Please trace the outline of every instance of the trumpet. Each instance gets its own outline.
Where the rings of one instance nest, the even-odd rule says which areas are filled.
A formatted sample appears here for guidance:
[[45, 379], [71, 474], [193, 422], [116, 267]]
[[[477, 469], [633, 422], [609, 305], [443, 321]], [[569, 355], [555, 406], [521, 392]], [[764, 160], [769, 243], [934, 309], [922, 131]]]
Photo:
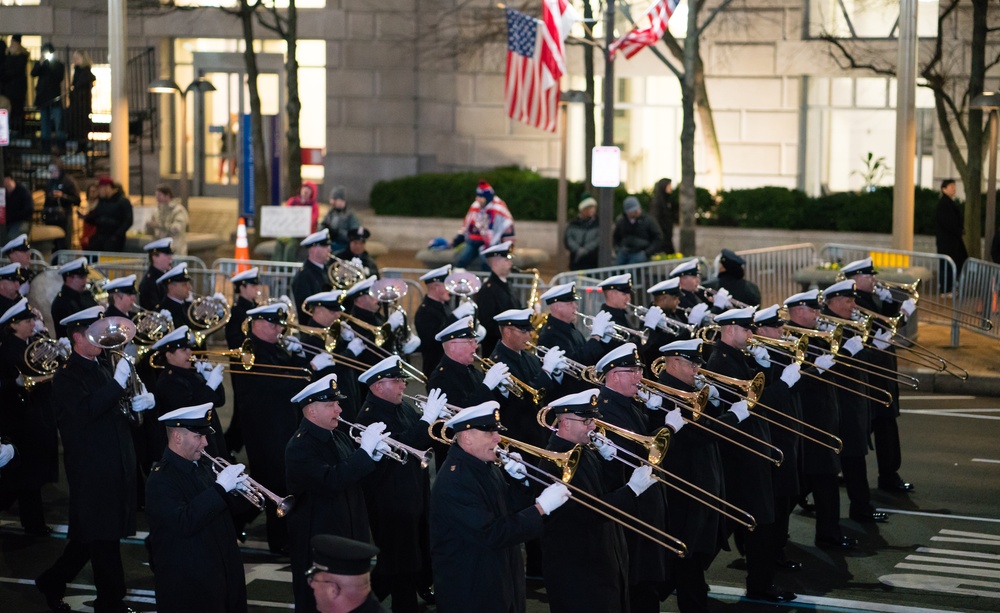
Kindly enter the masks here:
[[[565, 367], [564, 372], [577, 379], [582, 381], [583, 372], [587, 367], [580, 363], [565, 357]], [[535, 351], [539, 357], [544, 357], [550, 349], [548, 347], [537, 345], [531, 342], [527, 342], [527, 347]]]
[[[525, 383], [512, 375], [508, 374], [510, 382], [502, 384], [505, 390], [510, 394], [519, 399], [523, 398], [525, 393], [530, 395], [534, 404], [538, 405], [544, 395], [544, 390], [535, 389]], [[484, 373], [496, 364], [490, 358], [483, 358], [473, 354], [474, 364]]]
[[[277, 517], [284, 517], [291, 511], [294, 505], [294, 496], [290, 495], [282, 498], [267, 489], [258, 482], [247, 476], [245, 483], [247, 489], [235, 488], [237, 492], [260, 510], [264, 510], [266, 502], [271, 502], [275, 507]], [[214, 473], [217, 474], [232, 464], [221, 457], [214, 457], [203, 450], [201, 456], [208, 460]]]
[[[685, 331], [694, 337], [696, 326], [680, 322], [669, 317], [664, 317], [658, 324], [657, 328], [666, 332], [675, 334], [679, 332]], [[642, 306], [629, 303], [626, 308], [631, 309], [634, 315], [639, 318], [644, 318], [649, 311], [649, 307]]]
[[[698, 290], [702, 292], [706, 299], [710, 302], [713, 300], [718, 291], [714, 289], [699, 285]], [[744, 302], [738, 300], [731, 296], [729, 299], [732, 307], [737, 308], [744, 308], [757, 305], [750, 305]]]
[[[427, 468], [430, 462], [433, 458], [433, 450], [429, 449], [421, 451], [391, 438], [385, 438], [384, 441], [391, 449], [387, 452], [383, 452], [384, 456], [401, 464], [405, 464], [410, 456], [419, 460], [421, 468]], [[351, 439], [360, 444], [361, 438], [360, 434], [366, 430], [366, 426], [356, 424], [339, 418], [338, 421], [349, 427], [349, 435]]]
[[[612, 330], [610, 334], [612, 338], [621, 342], [631, 342], [633, 338], [644, 344], [648, 339], [648, 331], [644, 329], [642, 330], [637, 330], [616, 324], [612, 323]], [[577, 311], [577, 315], [585, 325], [592, 326], [594, 317]]]

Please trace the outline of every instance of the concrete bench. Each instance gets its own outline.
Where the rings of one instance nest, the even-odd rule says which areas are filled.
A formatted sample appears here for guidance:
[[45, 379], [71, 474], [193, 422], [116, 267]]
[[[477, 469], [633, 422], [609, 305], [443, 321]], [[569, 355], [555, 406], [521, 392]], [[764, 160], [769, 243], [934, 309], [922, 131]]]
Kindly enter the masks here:
[[[534, 268], [549, 261], [550, 257], [548, 253], [542, 249], [524, 248], [517, 247], [514, 251], [514, 265], [520, 268]], [[417, 252], [416, 257], [428, 268], [436, 268], [453, 262], [457, 256], [457, 250], [437, 250], [423, 249]]]
[[54, 241], [65, 238], [65, 232], [62, 228], [57, 226], [32, 224], [29, 233], [29, 242], [32, 247], [40, 251], [47, 258], [52, 252], [54, 248]]

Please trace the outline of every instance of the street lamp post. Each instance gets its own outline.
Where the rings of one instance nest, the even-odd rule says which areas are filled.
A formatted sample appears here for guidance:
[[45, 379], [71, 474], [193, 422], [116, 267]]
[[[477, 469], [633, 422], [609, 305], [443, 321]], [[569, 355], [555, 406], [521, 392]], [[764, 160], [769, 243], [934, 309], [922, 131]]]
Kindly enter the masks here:
[[187, 210], [189, 206], [188, 202], [190, 187], [187, 148], [187, 94], [193, 91], [200, 93], [215, 91], [216, 89], [212, 83], [203, 77], [199, 77], [190, 83], [185, 89], [181, 89], [177, 83], [170, 79], [159, 79], [152, 81], [148, 87], [148, 92], [167, 94], [175, 93], [180, 94], [181, 138], [181, 178], [180, 191], [182, 206]]
[[[989, 144], [988, 173], [985, 218], [985, 253], [991, 253], [992, 245], [994, 239], [996, 222], [996, 195], [998, 126], [1000, 106], [1000, 92], [987, 92], [972, 99], [971, 107], [989, 111], [989, 129], [990, 137]], [[977, 189], [977, 186], [968, 186], [969, 189]]]

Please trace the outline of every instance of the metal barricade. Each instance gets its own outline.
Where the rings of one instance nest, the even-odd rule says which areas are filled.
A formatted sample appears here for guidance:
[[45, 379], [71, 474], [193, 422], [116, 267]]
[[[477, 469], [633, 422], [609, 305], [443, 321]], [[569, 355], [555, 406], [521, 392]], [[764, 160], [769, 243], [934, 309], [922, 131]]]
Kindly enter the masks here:
[[[681, 259], [661, 260], [636, 264], [589, 269], [565, 272], [555, 275], [549, 282], [548, 287], [576, 281], [578, 289], [592, 287], [602, 280], [612, 276], [628, 273], [632, 275], [633, 298], [636, 304], [645, 305], [650, 302], [646, 293], [646, 289], [668, 278], [670, 272], [679, 264], [690, 260], [690, 257]], [[597, 310], [589, 311], [583, 308], [589, 304], [589, 300], [584, 300], [581, 304], [581, 312], [593, 313]], [[703, 271], [708, 269], [708, 262], [703, 258], [698, 258]], [[597, 305], [603, 304], [603, 300]]]
[[[414, 303], [410, 298], [409, 293], [405, 302], [407, 313], [412, 316], [424, 295], [423, 283], [419, 281], [419, 277], [428, 272], [428, 269], [396, 268], [384, 268], [379, 271], [383, 278], [404, 278], [412, 291], [415, 285], [419, 290], [420, 299]], [[511, 289], [520, 302], [527, 307], [532, 305], [527, 304], [534, 275], [522, 273], [511, 273], [507, 280]], [[471, 271], [484, 282], [489, 278], [490, 272]], [[545, 291], [547, 286], [540, 279], [539, 286], [539, 294]], [[451, 308], [457, 307], [457, 299], [453, 298]], [[409, 309], [412, 303], [414, 310]]]
[[[111, 252], [76, 250], [59, 250], [50, 257], [49, 262], [54, 266], [58, 266], [82, 257], [86, 257], [89, 265], [93, 267], [98, 264], [110, 262], [116, 263], [137, 261], [141, 263], [141, 272], [145, 270], [148, 265], [148, 255], [143, 252]], [[174, 264], [187, 263], [189, 268], [208, 268], [202, 259], [195, 256], [183, 255], [173, 255]], [[138, 274], [141, 278], [142, 272]]]
[[[761, 309], [776, 303], [781, 304], [785, 298], [800, 291], [800, 285], [794, 281], [794, 275], [797, 270], [813, 264], [817, 256], [815, 245], [810, 242], [790, 245], [738, 251], [735, 252], [744, 259], [745, 278], [759, 286], [761, 297]], [[716, 273], [721, 258], [721, 254], [714, 259], [711, 278], [717, 277]]]
[[990, 321], [993, 325], [992, 329], [987, 331], [979, 327], [969, 325], [967, 317], [958, 316], [952, 325], [951, 346], [958, 347], [960, 340], [960, 330], [964, 328], [992, 338], [1000, 338], [1000, 306], [997, 299], [1000, 294], [1000, 265], [975, 258], [968, 258], [964, 264], [961, 275], [956, 285], [954, 296], [954, 307], [964, 312], [974, 313]]
[[[223, 293], [228, 296], [232, 296], [232, 284], [229, 279], [236, 274], [240, 266], [257, 267], [262, 284], [267, 288], [266, 296], [276, 298], [286, 294], [295, 301], [300, 299], [292, 295], [291, 283], [295, 276], [302, 267], [302, 262], [281, 262], [266, 260], [239, 260], [232, 258], [220, 258], [213, 262], [212, 268], [225, 278]], [[304, 295], [301, 299], [307, 298]]]

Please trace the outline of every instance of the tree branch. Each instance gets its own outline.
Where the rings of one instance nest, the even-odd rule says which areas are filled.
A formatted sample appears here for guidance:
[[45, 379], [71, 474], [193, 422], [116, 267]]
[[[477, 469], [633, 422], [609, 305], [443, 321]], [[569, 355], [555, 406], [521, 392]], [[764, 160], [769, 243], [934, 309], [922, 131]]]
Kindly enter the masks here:
[[841, 57], [831, 51], [830, 55], [841, 69], [863, 69], [880, 75], [894, 77], [896, 76], [895, 71], [889, 68], [877, 66], [875, 64], [863, 62], [857, 59], [852, 51], [848, 50], [841, 40], [828, 33], [822, 33], [819, 38], [827, 42], [838, 50], [846, 64], [841, 61]]
[[[732, 0], [724, 0], [710, 13], [703, 24], [699, 28], [699, 32], [704, 32], [719, 14], [725, 10], [732, 2]], [[703, 3], [703, 0], [699, 4], [699, 11]]]

